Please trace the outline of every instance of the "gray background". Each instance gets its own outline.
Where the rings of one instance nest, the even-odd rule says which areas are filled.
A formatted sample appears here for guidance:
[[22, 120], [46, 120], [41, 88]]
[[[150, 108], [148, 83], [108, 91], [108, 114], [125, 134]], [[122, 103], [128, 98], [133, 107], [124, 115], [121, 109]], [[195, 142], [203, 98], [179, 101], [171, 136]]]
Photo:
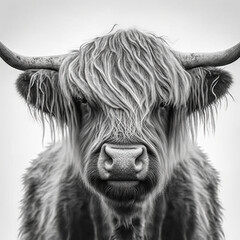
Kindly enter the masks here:
[[[199, 1], [183, 0], [171, 0], [165, 1], [155, 0], [146, 0], [96, 1], [90, 0], [86, 1], [38, 0], [0, 0], [0, 40], [16, 52], [26, 55], [48, 55], [64, 53], [77, 48], [83, 43], [99, 35], [107, 33], [115, 23], [119, 24], [119, 28], [137, 27], [141, 30], [151, 31], [160, 36], [164, 35], [172, 47], [181, 51], [215, 51], [227, 48], [240, 41], [240, 0], [203, 0]], [[43, 150], [50, 140], [48, 132], [42, 145], [42, 130], [41, 125], [32, 119], [25, 104], [16, 92], [14, 84], [20, 71], [11, 68], [0, 59], [0, 148], [1, 152], [0, 171], [0, 239], [11, 240], [17, 239], [17, 230], [19, 226], [18, 218], [20, 214], [19, 208], [22, 191], [21, 177], [25, 170], [29, 166], [30, 160], [36, 158], [37, 154]], [[224, 68], [232, 73], [235, 80], [231, 92], [235, 100], [229, 99], [227, 108], [223, 105], [219, 112], [215, 134], [209, 133], [205, 137], [200, 133], [199, 143], [208, 154], [213, 164], [220, 173], [221, 179], [220, 196], [224, 209], [223, 225], [227, 240], [239, 240], [240, 192], [239, 140], [240, 133], [240, 59], [238, 61]]]

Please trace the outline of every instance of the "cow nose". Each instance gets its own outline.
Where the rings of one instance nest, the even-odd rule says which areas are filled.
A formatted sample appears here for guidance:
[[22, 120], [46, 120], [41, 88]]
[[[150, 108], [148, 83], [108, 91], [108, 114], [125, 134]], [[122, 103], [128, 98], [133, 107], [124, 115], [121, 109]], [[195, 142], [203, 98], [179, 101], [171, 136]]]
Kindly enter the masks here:
[[145, 146], [141, 144], [133, 145], [122, 145], [108, 144], [104, 144], [101, 149], [98, 161], [98, 168], [101, 178], [107, 180], [119, 180], [123, 181], [140, 180], [144, 179], [147, 173], [148, 169], [148, 165], [149, 163], [147, 151]]

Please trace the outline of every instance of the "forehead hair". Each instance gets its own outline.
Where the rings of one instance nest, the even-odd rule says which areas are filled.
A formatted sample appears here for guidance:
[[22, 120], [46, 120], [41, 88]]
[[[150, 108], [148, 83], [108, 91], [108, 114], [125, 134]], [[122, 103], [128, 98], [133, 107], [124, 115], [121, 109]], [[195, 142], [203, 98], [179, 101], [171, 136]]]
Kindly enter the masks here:
[[85, 98], [91, 104], [97, 104], [101, 107], [106, 106], [112, 109], [119, 109], [137, 117], [141, 121], [156, 104], [170, 104], [177, 107], [186, 103], [189, 93], [189, 75], [182, 67], [169, 48], [163, 39], [152, 34], [146, 34], [136, 30], [119, 30], [117, 31], [95, 39], [81, 46], [78, 51], [74, 51], [64, 60], [59, 73], [61, 87], [65, 95], [69, 97], [74, 96], [78, 98]]

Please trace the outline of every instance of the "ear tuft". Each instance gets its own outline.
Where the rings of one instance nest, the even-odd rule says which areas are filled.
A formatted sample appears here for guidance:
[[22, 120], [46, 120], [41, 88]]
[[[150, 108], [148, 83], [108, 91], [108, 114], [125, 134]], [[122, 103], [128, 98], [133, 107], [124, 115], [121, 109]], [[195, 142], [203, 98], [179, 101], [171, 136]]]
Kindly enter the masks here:
[[28, 70], [20, 74], [18, 78], [17, 77], [16, 86], [17, 90], [20, 95], [26, 100], [27, 98], [28, 93], [28, 89], [31, 78], [37, 71], [38, 70]]
[[53, 100], [54, 99], [54, 95], [59, 92], [58, 81], [58, 73], [57, 71], [47, 70], [28, 70], [21, 74], [18, 78], [16, 82], [16, 86], [18, 91], [20, 94], [26, 101], [29, 105], [41, 111], [48, 113]]
[[226, 71], [221, 69], [213, 68], [209, 68], [211, 69], [206, 69], [207, 73], [206, 76], [207, 84], [209, 88], [210, 91], [208, 91], [208, 100], [209, 100], [208, 104], [214, 103], [215, 101], [219, 99], [227, 93], [228, 93], [228, 90], [232, 83], [232, 77], [229, 72]]
[[203, 111], [209, 106], [216, 103], [224, 96], [228, 93], [228, 90], [232, 83], [232, 78], [230, 74], [226, 71], [218, 68], [209, 67], [207, 68], [195, 68], [188, 71], [192, 78], [190, 96], [187, 104], [188, 108], [190, 114], [196, 111]]
[[77, 114], [76, 109], [74, 103], [71, 99], [67, 99], [62, 90], [59, 83], [59, 74], [57, 71], [42, 69], [40, 70], [32, 70], [26, 71], [19, 76], [16, 83], [17, 89], [20, 94], [26, 101], [28, 105], [33, 116], [38, 119], [42, 122], [44, 127], [46, 121], [50, 126], [51, 132], [55, 138], [55, 133], [57, 129], [61, 130], [63, 134], [67, 131], [67, 125], [69, 129], [73, 129], [77, 124]]

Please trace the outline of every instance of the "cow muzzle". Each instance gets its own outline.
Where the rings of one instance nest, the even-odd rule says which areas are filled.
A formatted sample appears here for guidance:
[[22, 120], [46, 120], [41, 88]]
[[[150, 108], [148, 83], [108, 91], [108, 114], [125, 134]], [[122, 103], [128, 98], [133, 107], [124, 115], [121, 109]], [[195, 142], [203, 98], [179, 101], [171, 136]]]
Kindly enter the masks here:
[[145, 146], [141, 144], [133, 145], [122, 145], [108, 144], [104, 144], [101, 148], [97, 165], [100, 176], [102, 180], [107, 180], [109, 184], [116, 186], [130, 186], [135, 185], [146, 177], [148, 171], [149, 161], [147, 150]]

